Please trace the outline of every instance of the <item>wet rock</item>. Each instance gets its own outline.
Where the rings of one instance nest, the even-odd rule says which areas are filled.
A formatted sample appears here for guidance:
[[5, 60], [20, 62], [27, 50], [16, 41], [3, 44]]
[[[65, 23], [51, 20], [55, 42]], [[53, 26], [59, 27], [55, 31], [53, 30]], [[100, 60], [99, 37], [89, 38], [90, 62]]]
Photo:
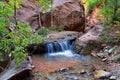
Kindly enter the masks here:
[[101, 60], [104, 62], [107, 61], [107, 58], [105, 58]]
[[108, 50], [109, 55], [111, 55], [113, 53], [114, 49], [112, 48]]
[[39, 72], [34, 74], [34, 79], [37, 80], [41, 80], [42, 76], [41, 78], [41, 73]]
[[80, 53], [82, 49], [82, 47], [77, 45], [75, 45], [75, 48], [74, 46], [73, 51], [80, 54]]
[[87, 76], [92, 76], [93, 74], [91, 72], [87, 72]]
[[117, 80], [117, 76], [112, 76], [108, 79], [113, 80]]
[[69, 70], [69, 68], [62, 68], [57, 71], [55, 72], [59, 73], [68, 72]]
[[97, 53], [93, 51], [91, 54], [92, 56], [97, 57]]
[[81, 70], [80, 73], [81, 74], [85, 74], [87, 72], [85, 70]]
[[107, 52], [109, 54], [107, 55], [111, 55], [114, 51], [114, 48], [109, 48], [112, 46], [106, 46], [105, 48], [104, 46], [103, 52]]
[[50, 79], [48, 80], [56, 80], [56, 78], [54, 77], [50, 77]]
[[30, 56], [34, 54], [37, 54], [42, 55], [46, 52], [45, 47], [46, 49], [46, 43], [40, 43], [38, 44], [30, 44], [26, 47], [26, 51], [28, 54]]
[[65, 78], [65, 80], [79, 80], [79, 79], [76, 75], [72, 74], [73, 75], [69, 74], [71, 75], [66, 75]]
[[25, 48], [27, 53], [28, 53], [29, 57], [30, 56], [34, 54], [38, 54], [42, 56], [43, 55], [46, 53], [47, 53], [48, 46], [46, 46], [50, 44], [53, 45], [52, 48], [55, 52], [58, 52], [63, 49], [59, 47], [62, 47], [59, 45], [58, 47], [58, 43], [63, 43], [61, 42], [65, 41], [67, 45], [68, 46], [66, 47], [71, 46], [70, 48], [72, 49], [72, 45], [74, 48], [76, 38], [78, 37], [78, 33], [77, 32], [65, 31], [66, 32], [62, 32], [54, 34], [49, 34], [45, 39], [44, 37], [44, 42], [38, 44], [32, 43], [34, 44], [30, 44]]
[[80, 1], [78, 0], [54, 0], [53, 5], [53, 24], [58, 27], [61, 28], [59, 27], [64, 27], [65, 30], [70, 31], [84, 31], [85, 25], [85, 20], [84, 7]]
[[97, 56], [101, 58], [104, 58], [109, 54], [104, 52], [102, 53], [97, 53]]
[[98, 70], [94, 72], [94, 76], [96, 79], [100, 79], [103, 78], [101, 79], [108, 78], [111, 76], [111, 73], [103, 70]]

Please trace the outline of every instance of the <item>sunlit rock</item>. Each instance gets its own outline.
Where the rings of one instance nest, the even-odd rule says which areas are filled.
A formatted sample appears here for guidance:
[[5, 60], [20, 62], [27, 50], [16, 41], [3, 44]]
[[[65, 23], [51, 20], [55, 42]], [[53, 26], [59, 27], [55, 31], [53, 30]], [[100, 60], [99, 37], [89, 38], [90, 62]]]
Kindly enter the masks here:
[[111, 73], [103, 70], [98, 70], [94, 72], [94, 76], [96, 79], [100, 79], [103, 78], [101, 79], [105, 78], [109, 78], [111, 75]]

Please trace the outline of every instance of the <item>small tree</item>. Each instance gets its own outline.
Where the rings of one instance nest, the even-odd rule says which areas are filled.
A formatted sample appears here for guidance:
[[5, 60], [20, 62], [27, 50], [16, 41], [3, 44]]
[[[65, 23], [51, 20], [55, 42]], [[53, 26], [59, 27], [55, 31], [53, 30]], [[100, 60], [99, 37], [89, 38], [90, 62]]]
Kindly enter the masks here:
[[[3, 59], [3, 55], [7, 55], [10, 58], [15, 58], [16, 60], [17, 65], [25, 58], [27, 54], [25, 54], [25, 47], [29, 44], [36, 43], [40, 43], [42, 40], [41, 36], [34, 35], [32, 32], [32, 30], [29, 25], [30, 24], [19, 22], [16, 17], [16, 9], [20, 7], [19, 5], [19, 1], [21, 0], [9, 0], [8, 2], [0, 1], [0, 61], [1, 61], [5, 60]], [[11, 26], [15, 29], [11, 31], [8, 30], [7, 26]], [[13, 23], [10, 19], [13, 15], [14, 13], [14, 20]]]
[[46, 12], [51, 11], [51, 25], [53, 25], [53, 21], [52, 10], [52, 0], [38, 0], [38, 2], [41, 8], [41, 10], [39, 10], [39, 26], [42, 26], [41, 21], [41, 12]]

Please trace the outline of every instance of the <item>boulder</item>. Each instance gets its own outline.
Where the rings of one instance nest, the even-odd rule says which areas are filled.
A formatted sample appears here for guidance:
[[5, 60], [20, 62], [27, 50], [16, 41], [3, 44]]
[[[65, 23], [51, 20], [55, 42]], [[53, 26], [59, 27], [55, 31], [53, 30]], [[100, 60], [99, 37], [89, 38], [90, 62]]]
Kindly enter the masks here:
[[75, 44], [78, 46], [78, 50], [79, 49], [83, 48], [82, 49], [80, 52], [80, 53], [89, 54], [91, 53], [93, 49], [97, 48], [99, 50], [101, 47], [101, 43], [99, 41], [101, 33], [103, 30], [103, 26], [100, 22], [99, 24], [97, 24], [91, 29], [86, 33], [79, 37], [78, 42]]
[[15, 60], [16, 59], [13, 59], [7, 69], [3, 71], [0, 75], [0, 80], [30, 80], [30, 73], [33, 68], [31, 64], [31, 58], [30, 57], [25, 59], [20, 63], [20, 65], [16, 67]]
[[54, 33], [49, 34], [45, 37], [44, 38], [45, 43], [46, 42], [50, 42], [59, 41], [64, 39], [68, 39], [71, 40], [79, 37], [79, 33], [74, 31], [62, 31], [64, 32], [59, 32], [54, 34]]
[[58, 27], [61, 28], [59, 27], [64, 27], [65, 30], [74, 31], [84, 31], [85, 25], [85, 20], [84, 7], [79, 0], [54, 0], [53, 3], [53, 24]]

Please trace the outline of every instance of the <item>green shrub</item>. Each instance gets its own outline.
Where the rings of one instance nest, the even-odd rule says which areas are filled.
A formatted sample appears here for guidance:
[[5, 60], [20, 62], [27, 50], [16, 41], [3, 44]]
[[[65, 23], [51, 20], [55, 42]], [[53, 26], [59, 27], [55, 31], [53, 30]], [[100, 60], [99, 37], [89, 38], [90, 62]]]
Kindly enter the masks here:
[[95, 7], [95, 5], [101, 2], [98, 0], [87, 0], [87, 7], [90, 11], [91, 10]]
[[114, 25], [118, 27], [120, 27], [120, 21], [113, 21]]
[[0, 56], [1, 56], [1, 60], [2, 60], [2, 56], [6, 54], [7, 55], [9, 55], [9, 57], [12, 57], [16, 59], [16, 64], [18, 65], [26, 56], [27, 55], [25, 51], [25, 47], [29, 44], [35, 43], [39, 43], [43, 41], [41, 37], [42, 36], [38, 36], [32, 33], [32, 31], [29, 25], [24, 23], [18, 22], [18, 29], [8, 33], [8, 34], [0, 39], [0, 51], [3, 51], [1, 55]]
[[37, 32], [38, 32], [38, 35], [47, 35], [48, 33], [48, 29], [46, 29], [44, 27], [40, 28]]
[[56, 31], [57, 30], [56, 26], [50, 26], [49, 29], [50, 30]]
[[100, 41], [101, 42], [111, 43], [115, 40], [114, 39], [111, 35], [106, 35], [108, 34], [104, 32], [101, 34]]
[[114, 61], [116, 62], [120, 62], [120, 55], [118, 54], [114, 56]]
[[57, 31], [64, 31], [64, 26], [62, 26], [58, 28]]

